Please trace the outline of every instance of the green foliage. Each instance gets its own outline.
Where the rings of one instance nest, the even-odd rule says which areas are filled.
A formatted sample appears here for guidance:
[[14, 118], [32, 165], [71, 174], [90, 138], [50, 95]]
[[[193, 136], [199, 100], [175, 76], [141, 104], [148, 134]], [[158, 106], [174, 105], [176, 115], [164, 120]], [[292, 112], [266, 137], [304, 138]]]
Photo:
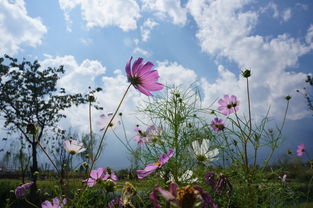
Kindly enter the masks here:
[[153, 125], [160, 129], [160, 133], [159, 137], [155, 138], [140, 149], [140, 157], [144, 163], [158, 160], [160, 155], [168, 151], [172, 147], [175, 151], [174, 157], [169, 162], [163, 169], [163, 171], [172, 173], [176, 181], [184, 172], [194, 165], [195, 156], [191, 149], [191, 141], [207, 139], [212, 134], [205, 121], [202, 117], [205, 110], [201, 106], [201, 101], [199, 93], [196, 87], [190, 88], [182, 90], [175, 87], [167, 89], [165, 93], [155, 98], [150, 102], [139, 108], [139, 111], [150, 121], [147, 125]]

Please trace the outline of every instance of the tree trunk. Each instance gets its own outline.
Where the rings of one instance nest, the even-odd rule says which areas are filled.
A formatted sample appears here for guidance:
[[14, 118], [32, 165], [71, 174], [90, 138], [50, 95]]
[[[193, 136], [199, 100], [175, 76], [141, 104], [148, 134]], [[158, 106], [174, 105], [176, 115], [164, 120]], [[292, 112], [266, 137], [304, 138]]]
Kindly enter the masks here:
[[37, 193], [36, 195], [37, 189], [37, 174], [34, 172], [38, 171], [37, 151], [37, 143], [34, 138], [32, 144], [32, 159], [31, 174], [32, 180], [34, 183], [31, 187], [31, 195], [30, 193], [31, 200], [34, 204], [38, 204], [39, 203]]

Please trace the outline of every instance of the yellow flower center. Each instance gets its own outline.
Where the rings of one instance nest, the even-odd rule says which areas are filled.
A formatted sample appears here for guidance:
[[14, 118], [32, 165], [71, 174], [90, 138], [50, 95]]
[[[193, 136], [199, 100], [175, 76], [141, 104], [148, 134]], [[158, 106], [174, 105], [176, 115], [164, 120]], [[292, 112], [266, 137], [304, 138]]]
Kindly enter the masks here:
[[77, 153], [76, 152], [75, 150], [70, 150], [69, 153], [73, 155]]
[[161, 162], [159, 161], [158, 161], [154, 163], [156, 166], [161, 166]]

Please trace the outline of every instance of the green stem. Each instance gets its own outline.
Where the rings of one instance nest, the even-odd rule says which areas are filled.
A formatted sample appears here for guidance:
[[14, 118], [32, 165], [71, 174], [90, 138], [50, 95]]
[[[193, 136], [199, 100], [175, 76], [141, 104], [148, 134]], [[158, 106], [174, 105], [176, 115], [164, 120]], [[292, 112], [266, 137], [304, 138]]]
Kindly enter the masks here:
[[38, 140], [38, 143], [37, 143], [41, 149], [45, 154], [48, 158], [60, 176], [60, 172], [56, 165], [53, 161], [49, 155], [42, 146]]
[[93, 152], [91, 148], [92, 148], [93, 139], [92, 124], [91, 108], [92, 104], [91, 106], [91, 100], [89, 103], [89, 125], [90, 137], [90, 141], [88, 147], [90, 155], [91, 153], [90, 158], [93, 159]]
[[95, 163], [99, 156], [102, 144], [104, 140], [104, 138], [108, 130], [109, 126], [110, 123], [112, 122], [118, 111], [127, 93], [130, 88], [131, 84], [130, 83], [126, 90], [116, 110], [110, 120], [107, 126], [106, 127], [104, 132], [100, 141], [100, 143], [96, 152], [95, 156], [92, 160], [92, 164], [90, 170], [90, 172], [93, 168]]

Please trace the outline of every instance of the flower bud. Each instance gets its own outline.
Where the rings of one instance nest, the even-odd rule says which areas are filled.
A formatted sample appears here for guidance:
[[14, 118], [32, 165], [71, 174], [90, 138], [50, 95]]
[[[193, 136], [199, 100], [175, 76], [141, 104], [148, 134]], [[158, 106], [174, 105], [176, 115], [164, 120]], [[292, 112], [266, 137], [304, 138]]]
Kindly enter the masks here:
[[242, 76], [245, 78], [247, 78], [251, 76], [251, 70], [246, 69], [245, 71], [242, 71]]
[[291, 95], [290, 97], [289, 95], [284, 98], [288, 101], [291, 99]]

